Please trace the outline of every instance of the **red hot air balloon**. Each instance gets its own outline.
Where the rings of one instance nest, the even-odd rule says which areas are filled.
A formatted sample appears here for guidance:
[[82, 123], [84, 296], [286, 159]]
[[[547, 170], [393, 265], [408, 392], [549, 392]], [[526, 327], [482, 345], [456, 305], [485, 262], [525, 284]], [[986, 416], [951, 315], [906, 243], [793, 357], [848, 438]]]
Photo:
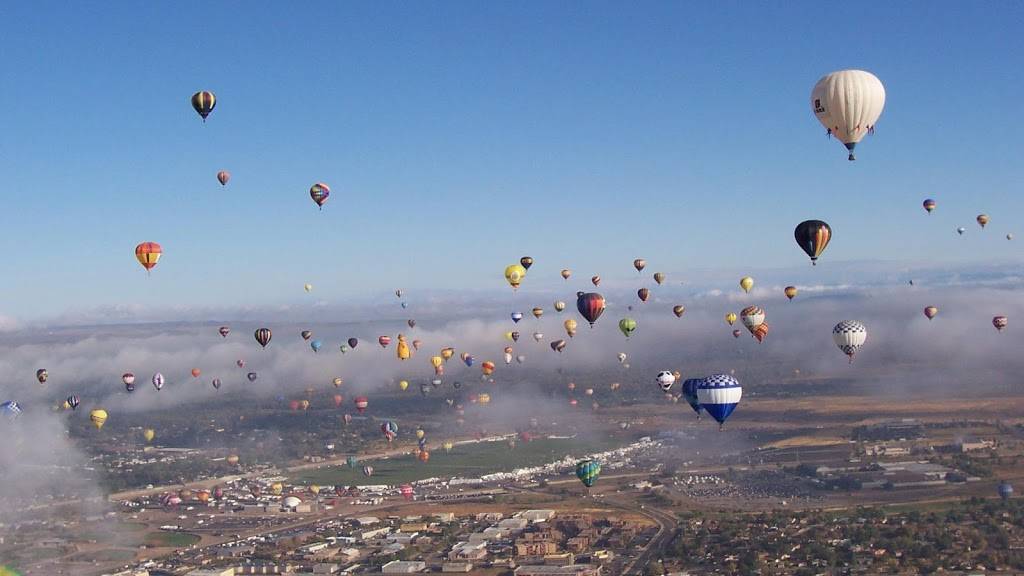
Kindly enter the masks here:
[[364, 413], [368, 406], [368, 399], [364, 396], [359, 396], [354, 399], [354, 404], [356, 408], [359, 413]]
[[292, 400], [289, 402], [289, 406], [292, 411], [296, 411], [300, 408], [300, 404], [298, 400]]
[[391, 342], [391, 337], [389, 336], [381, 336], [377, 339], [382, 348], [386, 348]]
[[260, 328], [255, 331], [254, 336], [256, 340], [261, 346], [265, 348], [272, 338], [272, 334], [270, 329], [266, 328]]
[[198, 368], [194, 368], [191, 370], [191, 374], [194, 378], [198, 378], [201, 374], [201, 370]]
[[577, 292], [577, 308], [580, 314], [593, 326], [605, 309], [605, 300], [602, 295], [595, 293], [589, 293]]
[[135, 255], [139, 263], [146, 269], [148, 274], [156, 265], [162, 254], [162, 249], [159, 243], [153, 242], [142, 242], [136, 246]]

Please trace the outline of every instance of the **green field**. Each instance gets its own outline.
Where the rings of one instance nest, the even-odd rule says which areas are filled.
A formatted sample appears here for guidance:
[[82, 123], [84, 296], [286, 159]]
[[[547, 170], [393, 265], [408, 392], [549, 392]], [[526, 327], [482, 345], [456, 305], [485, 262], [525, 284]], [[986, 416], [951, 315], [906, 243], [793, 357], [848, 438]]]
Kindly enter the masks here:
[[185, 547], [196, 543], [200, 541], [200, 537], [189, 533], [161, 531], [148, 534], [145, 539], [145, 545], [152, 547]]
[[456, 446], [447, 454], [441, 449], [432, 450], [429, 462], [421, 463], [411, 455], [384, 459], [368, 460], [364, 463], [374, 468], [373, 477], [367, 478], [361, 473], [362, 461], [354, 470], [346, 466], [333, 466], [312, 470], [305, 470], [289, 479], [295, 484], [340, 485], [377, 484], [393, 484], [435, 477], [445, 478], [454, 476], [471, 477], [528, 466], [538, 465], [553, 461], [570, 454], [578, 457], [590, 453], [611, 449], [626, 444], [628, 440], [611, 438], [589, 439], [549, 439], [544, 438], [526, 442], [519, 441], [514, 449], [504, 442], [483, 442]]

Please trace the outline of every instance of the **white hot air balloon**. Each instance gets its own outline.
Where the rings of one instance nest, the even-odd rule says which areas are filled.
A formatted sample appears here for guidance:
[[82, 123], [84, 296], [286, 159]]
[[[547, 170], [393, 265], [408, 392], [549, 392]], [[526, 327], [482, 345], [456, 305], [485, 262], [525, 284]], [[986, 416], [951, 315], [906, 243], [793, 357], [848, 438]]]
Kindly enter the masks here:
[[831, 136], [835, 136], [849, 151], [849, 161], [855, 160], [854, 149], [866, 134], [873, 132], [875, 125], [883, 110], [885, 102], [885, 90], [880, 80], [871, 73], [860, 70], [844, 70], [831, 73], [820, 79], [812, 90], [811, 99], [812, 111]]
[[674, 384], [675, 382], [675, 377], [672, 372], [666, 371], [660, 371], [656, 377], [656, 381], [663, 392], [669, 392]]
[[867, 329], [863, 324], [857, 321], [849, 320], [844, 320], [836, 325], [833, 330], [833, 338], [835, 343], [840, 350], [849, 357], [851, 364], [855, 354], [864, 344], [867, 336]]

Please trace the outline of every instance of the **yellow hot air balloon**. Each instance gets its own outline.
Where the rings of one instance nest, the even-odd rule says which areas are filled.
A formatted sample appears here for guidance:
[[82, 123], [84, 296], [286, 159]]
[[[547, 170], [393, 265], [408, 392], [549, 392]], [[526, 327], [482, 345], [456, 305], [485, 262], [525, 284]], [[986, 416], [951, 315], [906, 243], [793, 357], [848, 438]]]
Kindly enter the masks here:
[[454, 443], [451, 441], [445, 441], [443, 444], [443, 449], [444, 449], [446, 453], [451, 451], [454, 447]]
[[794, 286], [787, 286], [784, 290], [785, 295], [790, 301], [798, 294], [798, 289]]
[[398, 334], [398, 344], [396, 350], [396, 354], [399, 360], [407, 360], [411, 355], [410, 348], [403, 334]]
[[277, 482], [271, 485], [271, 489], [272, 493], [276, 495], [280, 495], [283, 491], [283, 484], [279, 482]]
[[734, 324], [737, 319], [737, 315], [735, 313], [729, 312], [731, 313], [726, 314], [725, 319], [726, 321], [730, 326]]
[[749, 276], [746, 276], [741, 279], [739, 283], [740, 287], [745, 291], [743, 292], [749, 293], [752, 288], [754, 284], [753, 278]]
[[307, 399], [305, 399], [300, 402], [300, 404], [303, 410], [307, 410], [310, 406], [310, 401]]
[[563, 324], [566, 331], [569, 336], [572, 337], [575, 335], [578, 323], [575, 319], [569, 318]]
[[508, 331], [504, 333], [504, 336], [506, 340], [512, 341], [514, 340], [513, 333], [512, 331]]
[[452, 358], [454, 354], [455, 349], [451, 347], [446, 347], [441, 350], [441, 356], [446, 362]]
[[400, 380], [399, 385], [400, 389], [403, 391], [407, 390], [409, 383], [407, 380]]
[[108, 413], [102, 409], [95, 409], [90, 412], [90, 419], [93, 424], [97, 430], [101, 429], [105, 423], [108, 417]]
[[520, 264], [517, 263], [507, 266], [504, 273], [507, 281], [514, 290], [519, 287], [526, 274], [526, 269]]
[[152, 428], [148, 428], [143, 431], [143, 435], [146, 441], [147, 442], [151, 442], [155, 437], [155, 432]]
[[482, 393], [478, 395], [478, 403], [483, 405], [484, 404], [489, 404], [491, 399], [490, 395], [487, 393]]
[[443, 357], [438, 355], [430, 357], [430, 361], [435, 370], [442, 366], [444, 362]]
[[314, 485], [310, 485], [309, 490], [312, 494], [317, 495], [318, 495], [321, 489], [319, 485], [312, 484]]

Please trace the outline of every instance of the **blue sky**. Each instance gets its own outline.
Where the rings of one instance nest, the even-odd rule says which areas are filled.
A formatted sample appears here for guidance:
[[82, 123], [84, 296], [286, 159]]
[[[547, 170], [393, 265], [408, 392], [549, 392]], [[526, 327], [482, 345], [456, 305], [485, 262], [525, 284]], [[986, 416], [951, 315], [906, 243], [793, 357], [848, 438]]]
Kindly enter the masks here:
[[[633, 257], [674, 275], [691, 269], [801, 266], [806, 258], [791, 241], [794, 224], [809, 217], [830, 221], [836, 236], [821, 264], [840, 268], [845, 261], [894, 260], [948, 266], [988, 260], [1018, 262], [1024, 227], [1017, 229], [1022, 149], [1016, 103], [1024, 89], [1023, 5], [1016, 3], [608, 2], [273, 3], [269, 2], [38, 3], [0, 5], [0, 103], [6, 112], [0, 124], [0, 275], [0, 315], [27, 318], [114, 304], [186, 306], [274, 305], [301, 301], [304, 281], [316, 285], [315, 297], [330, 302], [389, 294], [392, 289], [500, 289], [503, 266], [528, 253], [538, 261], [527, 282], [554, 286], [563, 266], [584, 277], [630, 278]], [[840, 144], [828, 140], [809, 109], [808, 94], [820, 75], [842, 68], [866, 68], [883, 80], [889, 97], [877, 130], [850, 164]], [[162, 243], [166, 253], [150, 279], [135, 261], [132, 248], [145, 239]], [[216, 92], [219, 105], [204, 126], [187, 100], [201, 88]], [[323, 213], [308, 199], [308, 187], [318, 180], [333, 186]], [[930, 217], [919, 206], [924, 197], [937, 198], [940, 208]], [[981, 211], [993, 220], [983, 233], [972, 220]], [[214, 178], [221, 168], [234, 175], [225, 189]]]

